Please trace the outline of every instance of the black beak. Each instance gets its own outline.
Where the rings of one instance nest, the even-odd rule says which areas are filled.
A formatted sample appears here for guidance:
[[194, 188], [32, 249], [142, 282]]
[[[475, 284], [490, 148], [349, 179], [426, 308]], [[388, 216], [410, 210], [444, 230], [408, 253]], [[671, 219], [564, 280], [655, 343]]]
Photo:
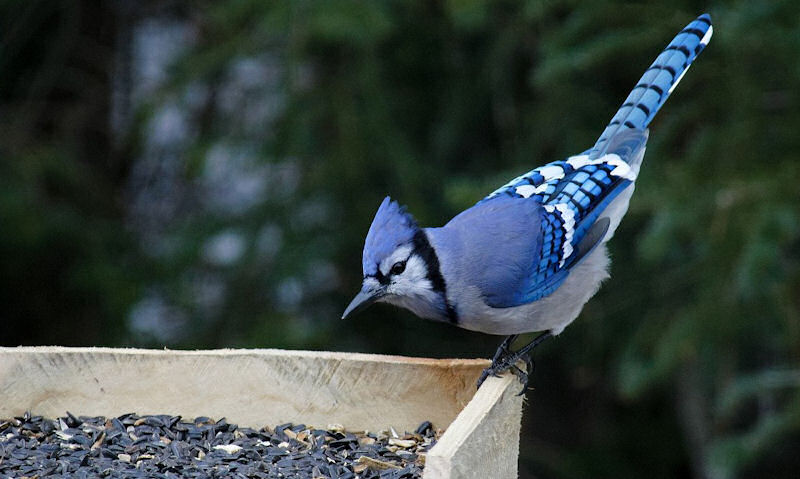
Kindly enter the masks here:
[[364, 310], [384, 295], [382, 291], [370, 289], [364, 286], [347, 307], [342, 316], [342, 320], [360, 311]]

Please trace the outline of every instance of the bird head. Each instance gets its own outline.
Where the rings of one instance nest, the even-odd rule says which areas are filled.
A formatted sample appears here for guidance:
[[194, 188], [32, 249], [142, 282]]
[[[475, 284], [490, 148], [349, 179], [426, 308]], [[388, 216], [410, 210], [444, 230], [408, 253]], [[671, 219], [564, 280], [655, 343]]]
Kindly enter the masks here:
[[437, 288], [438, 261], [425, 233], [410, 214], [396, 202], [386, 197], [381, 204], [374, 218], [366, 238], [362, 257], [363, 281], [361, 290], [347, 307], [342, 317], [345, 318], [377, 302], [385, 302], [408, 308], [420, 316], [434, 319], [439, 316], [444, 304], [443, 288]]

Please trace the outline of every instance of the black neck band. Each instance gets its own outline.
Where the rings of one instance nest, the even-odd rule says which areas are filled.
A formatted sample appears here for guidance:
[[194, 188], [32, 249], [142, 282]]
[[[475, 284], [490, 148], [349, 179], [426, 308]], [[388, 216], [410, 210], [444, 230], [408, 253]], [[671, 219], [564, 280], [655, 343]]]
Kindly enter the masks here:
[[441, 273], [439, 261], [435, 251], [431, 245], [427, 236], [423, 229], [418, 229], [413, 238], [414, 250], [426, 263], [428, 272], [427, 279], [431, 282], [433, 289], [441, 294], [444, 300], [447, 318], [451, 324], [458, 324], [458, 317], [457, 313], [447, 298], [447, 290], [445, 280]]

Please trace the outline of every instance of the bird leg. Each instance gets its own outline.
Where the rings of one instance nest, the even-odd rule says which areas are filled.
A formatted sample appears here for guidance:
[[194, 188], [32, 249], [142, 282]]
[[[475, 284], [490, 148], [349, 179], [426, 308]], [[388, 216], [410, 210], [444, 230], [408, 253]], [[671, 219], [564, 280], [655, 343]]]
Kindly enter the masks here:
[[503, 358], [511, 354], [509, 347], [518, 336], [517, 334], [510, 335], [505, 338], [498, 348], [492, 360], [492, 363], [490, 367], [483, 370], [477, 382], [478, 389], [488, 376], [492, 375], [499, 378], [499, 374], [506, 370], [495, 370], [496, 366], [502, 363]]
[[[519, 394], [523, 394], [527, 389], [534, 365], [531, 355], [533, 349], [545, 340], [552, 336], [551, 332], [547, 331], [534, 338], [531, 342], [516, 351], [511, 351], [509, 348], [511, 344], [517, 337], [517, 335], [510, 335], [500, 345], [495, 355], [489, 368], [484, 369], [478, 381], [478, 388], [490, 374], [497, 377], [502, 373], [510, 370], [519, 378], [523, 385], [523, 389]], [[524, 360], [527, 367], [525, 372], [516, 365], [519, 360]]]
[[497, 363], [501, 358], [510, 354], [510, 347], [513, 342], [517, 339], [518, 335], [515, 334], [507, 336], [498, 348], [493, 358], [492, 363], [493, 364]]

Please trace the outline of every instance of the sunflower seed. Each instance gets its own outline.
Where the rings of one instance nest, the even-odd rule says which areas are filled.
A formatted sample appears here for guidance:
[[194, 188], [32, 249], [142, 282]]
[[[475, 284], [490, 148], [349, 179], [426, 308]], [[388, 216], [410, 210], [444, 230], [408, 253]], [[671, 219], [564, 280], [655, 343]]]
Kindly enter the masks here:
[[426, 421], [413, 432], [400, 435], [393, 427], [378, 435], [365, 431], [347, 431], [341, 424], [330, 424], [327, 429], [318, 429], [301, 424], [283, 424], [272, 428], [241, 428], [223, 418], [198, 417], [192, 420], [184, 420], [179, 416], [161, 415], [141, 416], [131, 413], [112, 418], [67, 415], [53, 420], [27, 414], [20, 417], [0, 420], [0, 477], [28, 477], [79, 478], [102, 477], [125, 478], [202, 478], [209, 477], [330, 479], [408, 479], [421, 477], [426, 452], [435, 444], [441, 432]]

